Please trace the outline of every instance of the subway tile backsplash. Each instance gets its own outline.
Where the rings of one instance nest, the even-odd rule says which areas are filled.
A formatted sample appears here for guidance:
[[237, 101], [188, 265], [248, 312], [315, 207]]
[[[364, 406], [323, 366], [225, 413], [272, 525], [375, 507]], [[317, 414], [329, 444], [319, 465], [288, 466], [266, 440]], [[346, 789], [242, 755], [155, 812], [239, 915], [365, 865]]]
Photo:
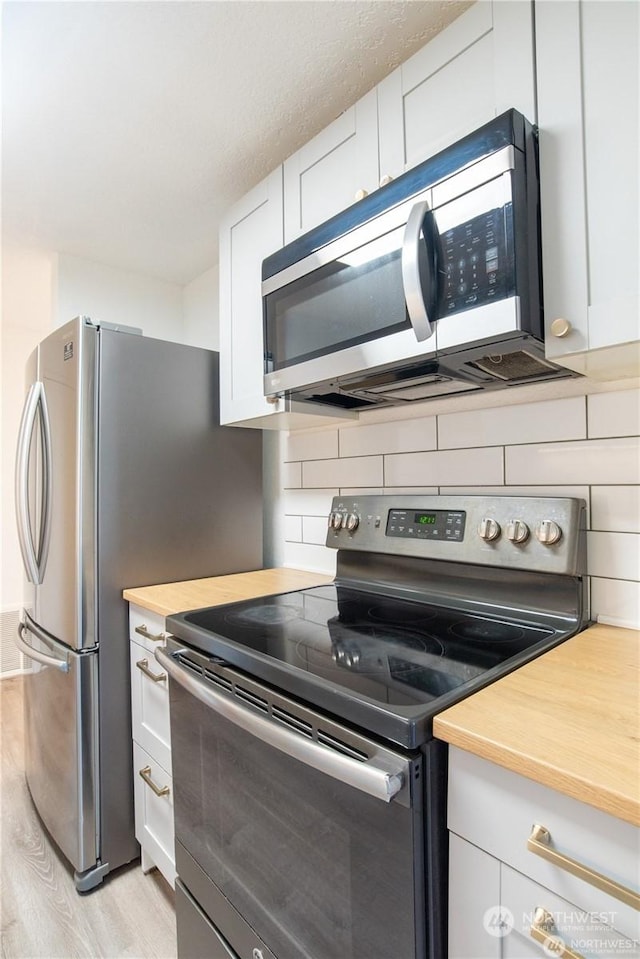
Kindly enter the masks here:
[[334, 573], [335, 552], [324, 547], [327, 517], [333, 495], [340, 493], [433, 493], [462, 495], [488, 492], [517, 495], [578, 496], [587, 501], [589, 569], [591, 580], [591, 618], [621, 626], [640, 627], [640, 390], [627, 388], [515, 404], [508, 393], [494, 394], [496, 405], [456, 412], [449, 407], [431, 416], [432, 404], [424, 404], [425, 416], [414, 407], [403, 420], [397, 409], [390, 416], [343, 426], [294, 432], [283, 440], [281, 474], [283, 489], [280, 505], [284, 564]]

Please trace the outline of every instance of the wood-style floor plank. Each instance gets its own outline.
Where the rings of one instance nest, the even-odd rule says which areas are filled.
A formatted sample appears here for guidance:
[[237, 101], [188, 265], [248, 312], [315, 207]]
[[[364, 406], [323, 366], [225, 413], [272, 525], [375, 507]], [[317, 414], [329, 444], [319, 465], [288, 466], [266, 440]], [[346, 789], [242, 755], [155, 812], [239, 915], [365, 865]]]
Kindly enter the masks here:
[[172, 890], [156, 870], [144, 876], [138, 863], [118, 870], [90, 893], [79, 895], [75, 890], [72, 869], [49, 838], [33, 807], [24, 778], [23, 702], [21, 676], [0, 681], [0, 956], [7, 959], [176, 959], [175, 919]]

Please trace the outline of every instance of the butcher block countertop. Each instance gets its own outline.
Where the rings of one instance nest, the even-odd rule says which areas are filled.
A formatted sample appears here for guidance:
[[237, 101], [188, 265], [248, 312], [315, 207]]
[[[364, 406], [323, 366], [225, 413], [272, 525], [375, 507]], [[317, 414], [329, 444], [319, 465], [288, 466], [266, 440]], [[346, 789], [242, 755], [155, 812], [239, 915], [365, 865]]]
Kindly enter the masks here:
[[131, 603], [164, 616], [168, 616], [179, 612], [244, 600], [277, 593], [333, 583], [333, 577], [298, 569], [272, 568], [174, 583], [125, 589], [122, 597]]
[[512, 673], [441, 713], [434, 721], [434, 734], [440, 739], [633, 824], [640, 825], [640, 700], [639, 667], [640, 631], [597, 624], [593, 626]]

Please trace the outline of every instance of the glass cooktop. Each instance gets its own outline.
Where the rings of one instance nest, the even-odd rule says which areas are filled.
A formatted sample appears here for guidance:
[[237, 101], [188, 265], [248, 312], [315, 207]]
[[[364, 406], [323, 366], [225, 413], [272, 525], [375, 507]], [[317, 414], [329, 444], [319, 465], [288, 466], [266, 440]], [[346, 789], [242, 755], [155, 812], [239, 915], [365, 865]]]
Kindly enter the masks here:
[[340, 708], [337, 702], [366, 704], [407, 719], [432, 715], [458, 699], [562, 638], [549, 626], [510, 621], [476, 613], [466, 612], [334, 585], [313, 588], [185, 613], [168, 618], [167, 628], [182, 641], [310, 702], [350, 718], [364, 711]]

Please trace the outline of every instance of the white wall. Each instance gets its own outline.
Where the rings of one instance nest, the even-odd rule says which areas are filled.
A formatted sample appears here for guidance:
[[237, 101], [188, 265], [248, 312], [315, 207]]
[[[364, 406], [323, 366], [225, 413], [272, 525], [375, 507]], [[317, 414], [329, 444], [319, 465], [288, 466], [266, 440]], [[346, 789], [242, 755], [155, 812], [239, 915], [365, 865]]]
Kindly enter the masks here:
[[204, 273], [197, 277], [183, 288], [182, 297], [184, 340], [186, 344], [219, 351], [219, 269], [217, 264]]
[[327, 517], [334, 494], [415, 492], [465, 494], [482, 493], [577, 496], [586, 500], [588, 509], [588, 571], [591, 577], [591, 618], [616, 625], [640, 627], [640, 392], [632, 383], [598, 384], [584, 380], [571, 380], [493, 393], [474, 398], [436, 401], [401, 410], [367, 414], [355, 425], [291, 432], [284, 443], [281, 464], [284, 488], [279, 506], [284, 533], [284, 565], [333, 572], [336, 552], [324, 546]]
[[106, 323], [120, 324], [141, 328], [144, 334], [152, 337], [178, 342], [184, 342], [182, 286], [159, 279], [117, 269], [88, 260], [59, 253], [57, 261], [57, 286], [55, 312], [55, 324], [60, 325], [81, 314]]

